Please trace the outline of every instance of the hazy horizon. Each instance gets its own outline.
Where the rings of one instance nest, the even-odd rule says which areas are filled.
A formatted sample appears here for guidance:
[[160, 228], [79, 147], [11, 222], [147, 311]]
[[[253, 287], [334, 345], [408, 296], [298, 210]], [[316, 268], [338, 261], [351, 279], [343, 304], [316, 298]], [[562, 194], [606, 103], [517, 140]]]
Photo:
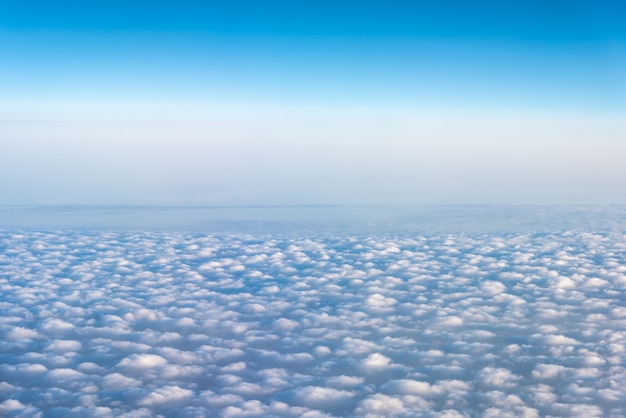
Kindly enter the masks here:
[[0, 205], [0, 230], [14, 231], [91, 230], [142, 230], [204, 233], [271, 234], [286, 236], [323, 236], [329, 234], [389, 234], [407, 236], [426, 233], [494, 233], [503, 234], [527, 232], [550, 233], [573, 231], [617, 232], [626, 230], [626, 205], [421, 205], [407, 206], [379, 205], [317, 205], [179, 206], [119, 205]]

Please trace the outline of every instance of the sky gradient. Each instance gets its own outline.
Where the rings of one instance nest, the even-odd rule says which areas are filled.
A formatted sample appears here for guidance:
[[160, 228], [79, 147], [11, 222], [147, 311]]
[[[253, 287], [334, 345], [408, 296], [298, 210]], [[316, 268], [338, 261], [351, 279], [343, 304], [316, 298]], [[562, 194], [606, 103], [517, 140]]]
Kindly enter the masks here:
[[480, 203], [626, 203], [620, 191], [626, 176], [620, 156], [626, 155], [626, 24], [626, 5], [618, 1], [430, 2], [234, 1], [230, 2], [112, 1], [0, 1], [0, 173], [5, 180], [0, 186], [0, 204], [74, 203], [111, 204], [399, 204]]

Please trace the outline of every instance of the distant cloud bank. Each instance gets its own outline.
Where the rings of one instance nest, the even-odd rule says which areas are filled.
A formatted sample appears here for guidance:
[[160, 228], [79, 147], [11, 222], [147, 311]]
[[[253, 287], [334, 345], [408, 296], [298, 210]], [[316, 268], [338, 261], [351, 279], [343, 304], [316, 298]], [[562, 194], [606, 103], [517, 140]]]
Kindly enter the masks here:
[[173, 232], [4, 232], [0, 232], [0, 415], [11, 417], [310, 417], [351, 416], [383, 417], [626, 416], [626, 309], [623, 305], [626, 285], [626, 236], [622, 233], [504, 233], [317, 235], [296, 238], [270, 234], [200, 234]]

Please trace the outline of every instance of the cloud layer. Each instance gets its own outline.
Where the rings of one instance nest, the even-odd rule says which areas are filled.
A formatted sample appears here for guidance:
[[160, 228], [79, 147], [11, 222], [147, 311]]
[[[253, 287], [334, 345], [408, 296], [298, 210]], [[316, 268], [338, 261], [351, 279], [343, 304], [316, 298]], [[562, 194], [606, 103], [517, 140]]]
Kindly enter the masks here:
[[413, 416], [437, 417], [490, 416], [626, 416], [626, 310], [623, 306], [626, 283], [626, 235], [616, 233], [594, 234], [584, 232], [491, 234], [382, 234], [342, 236], [216, 235], [167, 232], [0, 232], [0, 416], [238, 417]]

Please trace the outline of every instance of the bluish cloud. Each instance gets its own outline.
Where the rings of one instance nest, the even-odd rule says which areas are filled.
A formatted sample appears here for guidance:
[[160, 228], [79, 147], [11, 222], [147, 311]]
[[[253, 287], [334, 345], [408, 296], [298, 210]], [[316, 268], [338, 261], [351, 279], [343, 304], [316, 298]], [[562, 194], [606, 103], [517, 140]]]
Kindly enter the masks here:
[[1, 322], [0, 411], [7, 416], [295, 416], [448, 416], [605, 416], [626, 414], [620, 382], [625, 379], [625, 310], [619, 306], [626, 281], [623, 265], [624, 237], [620, 232], [591, 233], [563, 230], [556, 232], [385, 234], [351, 235], [208, 234], [177, 232], [1, 232], [0, 241]]

